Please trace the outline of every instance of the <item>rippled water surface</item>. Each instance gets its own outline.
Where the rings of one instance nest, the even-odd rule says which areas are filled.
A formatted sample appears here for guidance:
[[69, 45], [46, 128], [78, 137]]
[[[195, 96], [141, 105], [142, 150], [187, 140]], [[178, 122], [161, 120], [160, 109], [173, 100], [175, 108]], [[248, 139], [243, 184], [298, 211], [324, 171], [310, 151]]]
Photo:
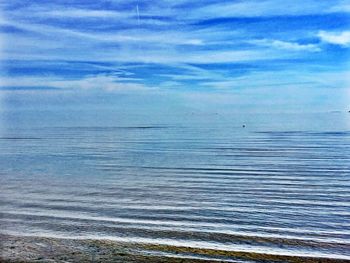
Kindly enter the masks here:
[[75, 123], [40, 126], [3, 125], [0, 139], [1, 191], [0, 198], [1, 212], [0, 216], [1, 232], [10, 234], [54, 236], [80, 238], [102, 238], [125, 241], [147, 242], [229, 250], [262, 252], [289, 255], [312, 255], [350, 259], [350, 141], [349, 116], [338, 117], [330, 114], [326, 117], [320, 116], [271, 118], [267, 116], [253, 117], [246, 121], [238, 116], [205, 116], [152, 121], [144, 120], [116, 122], [105, 126]]

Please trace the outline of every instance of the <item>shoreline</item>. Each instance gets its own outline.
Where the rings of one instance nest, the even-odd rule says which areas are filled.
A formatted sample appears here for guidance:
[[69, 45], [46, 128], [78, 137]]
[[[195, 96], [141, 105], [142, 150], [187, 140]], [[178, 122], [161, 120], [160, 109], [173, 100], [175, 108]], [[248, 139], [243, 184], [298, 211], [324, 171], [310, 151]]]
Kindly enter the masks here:
[[133, 243], [129, 243], [104, 240], [82, 239], [73, 239], [53, 238], [29, 236], [17, 236], [4, 234], [0, 234], [1, 253], [0, 254], [0, 262], [6, 263], [29, 262], [123, 262], [127, 263], [136, 262], [148, 262], [152, 263], [161, 262], [180, 262], [187, 263], [192, 262], [196, 263], [209, 262], [242, 262], [246, 261], [255, 262], [271, 262], [310, 263], [314, 262], [321, 263], [350, 263], [350, 260], [344, 259], [337, 259], [318, 257], [310, 257], [268, 254], [252, 252], [227, 251], [221, 250], [185, 247], [155, 244]]

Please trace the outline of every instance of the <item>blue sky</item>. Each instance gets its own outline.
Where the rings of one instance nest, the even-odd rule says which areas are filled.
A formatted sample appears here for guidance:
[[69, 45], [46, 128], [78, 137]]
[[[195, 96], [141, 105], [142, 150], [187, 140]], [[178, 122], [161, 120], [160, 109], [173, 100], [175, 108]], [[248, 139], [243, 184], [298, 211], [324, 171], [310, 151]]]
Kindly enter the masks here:
[[243, 1], [207, 0], [150, 1], [138, 0], [53, 0], [49, 1], [29, 0], [0, 0], [1, 16], [0, 20], [1, 36], [1, 77], [0, 90], [3, 108], [20, 107], [75, 107], [80, 108], [129, 107], [136, 111], [144, 111], [152, 108], [172, 110], [186, 109], [248, 111], [312, 111], [347, 110], [350, 106], [349, 65], [348, 61], [350, 44], [349, 1], [325, 0], [247, 0]]

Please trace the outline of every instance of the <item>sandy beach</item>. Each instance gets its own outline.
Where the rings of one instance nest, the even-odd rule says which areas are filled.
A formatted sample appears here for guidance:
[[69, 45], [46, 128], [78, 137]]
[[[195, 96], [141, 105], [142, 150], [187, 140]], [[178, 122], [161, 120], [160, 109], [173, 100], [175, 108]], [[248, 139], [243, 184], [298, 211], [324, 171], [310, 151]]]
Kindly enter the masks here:
[[154, 244], [126, 243], [104, 240], [91, 240], [67, 239], [36, 237], [25, 237], [13, 236], [1, 234], [1, 249], [0, 262], [185, 262], [238, 262], [242, 261], [261, 262], [289, 262], [293, 263], [300, 262], [309, 262], [328, 263], [335, 262], [339, 263], [344, 262], [350, 262], [349, 260], [309, 257], [303, 257], [266, 254], [204, 249], [200, 249], [185, 247], [160, 245]]

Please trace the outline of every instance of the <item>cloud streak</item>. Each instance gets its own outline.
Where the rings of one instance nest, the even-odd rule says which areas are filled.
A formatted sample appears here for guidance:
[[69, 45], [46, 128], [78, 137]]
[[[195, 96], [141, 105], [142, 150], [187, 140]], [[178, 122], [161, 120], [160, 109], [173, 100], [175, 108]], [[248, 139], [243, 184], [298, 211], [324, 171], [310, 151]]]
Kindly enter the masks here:
[[25, 89], [32, 90], [36, 89], [39, 90], [48, 90], [52, 89], [57, 90], [59, 89], [64, 90], [66, 89], [75, 90], [79, 89], [84, 90], [99, 90], [99, 89], [107, 91], [137, 91], [154, 90], [154, 88], [146, 86], [140, 83], [137, 83], [134, 78], [122, 78], [117, 76], [111, 75], [107, 75], [103, 74], [103, 75], [86, 76], [85, 78], [77, 79], [65, 79], [54, 77], [36, 77], [8, 78], [3, 78], [0, 84], [0, 88], [4, 90], [27, 90]]
[[296, 51], [306, 51], [317, 52], [321, 51], [321, 48], [316, 44], [299, 44], [301, 43], [283, 41], [277, 40], [264, 39], [260, 40], [254, 40], [250, 42], [259, 46], [263, 46], [285, 50]]
[[195, 9], [192, 15], [195, 18], [207, 19], [227, 17], [261, 17], [296, 16], [301, 16], [319, 14], [335, 13], [341, 11], [348, 11], [348, 5], [340, 1], [334, 1], [333, 5], [329, 6], [329, 2], [312, 0], [305, 1], [301, 0], [290, 1], [274, 0], [264, 0], [260, 1], [254, 0], [249, 0], [245, 1], [236, 1], [223, 3], [219, 2]]
[[350, 31], [338, 32], [334, 32], [320, 31], [318, 34], [321, 40], [327, 43], [338, 45], [346, 47], [350, 45]]

